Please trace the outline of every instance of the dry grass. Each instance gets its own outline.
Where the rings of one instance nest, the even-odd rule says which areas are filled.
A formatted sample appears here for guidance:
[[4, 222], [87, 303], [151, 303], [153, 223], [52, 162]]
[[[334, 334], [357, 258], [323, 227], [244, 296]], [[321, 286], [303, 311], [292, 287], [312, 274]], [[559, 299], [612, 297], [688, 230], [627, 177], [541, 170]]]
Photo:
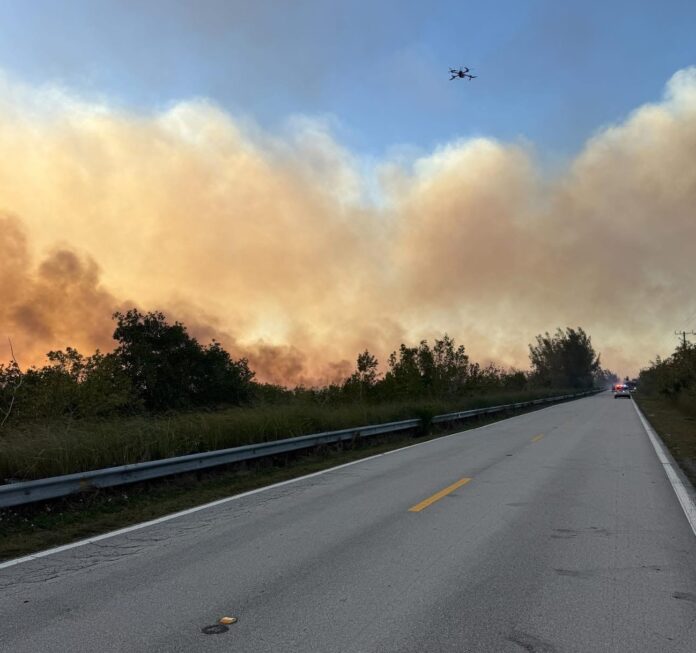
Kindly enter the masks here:
[[0, 432], [0, 479], [27, 480], [95, 469], [296, 436], [305, 434], [443, 413], [458, 410], [522, 401], [533, 398], [563, 393], [538, 391], [501, 394], [471, 398], [460, 401], [428, 401], [371, 405], [323, 406], [296, 403], [292, 404], [229, 409], [220, 411], [181, 413], [158, 417], [130, 417], [100, 421], [88, 420], [59, 420], [31, 423]]
[[682, 402], [672, 402], [667, 399], [652, 397], [646, 397], [636, 394], [635, 398], [641, 409], [667, 446], [672, 454], [694, 486], [696, 486], [696, 413], [691, 405], [686, 405]]

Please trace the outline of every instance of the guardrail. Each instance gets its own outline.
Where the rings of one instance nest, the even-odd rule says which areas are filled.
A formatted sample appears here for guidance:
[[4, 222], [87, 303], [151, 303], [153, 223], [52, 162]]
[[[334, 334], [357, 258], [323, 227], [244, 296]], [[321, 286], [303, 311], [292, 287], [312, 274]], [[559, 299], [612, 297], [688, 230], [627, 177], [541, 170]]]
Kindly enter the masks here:
[[[222, 465], [250, 460], [312, 448], [324, 444], [332, 444], [391, 433], [410, 431], [420, 428], [423, 424], [421, 418], [345, 429], [187, 455], [41, 479], [0, 485], [0, 509], [60, 497], [90, 489], [112, 487], [182, 473], [196, 471]], [[585, 392], [446, 414], [433, 417], [430, 423], [437, 424], [460, 421], [464, 419], [587, 396], [598, 391]]]

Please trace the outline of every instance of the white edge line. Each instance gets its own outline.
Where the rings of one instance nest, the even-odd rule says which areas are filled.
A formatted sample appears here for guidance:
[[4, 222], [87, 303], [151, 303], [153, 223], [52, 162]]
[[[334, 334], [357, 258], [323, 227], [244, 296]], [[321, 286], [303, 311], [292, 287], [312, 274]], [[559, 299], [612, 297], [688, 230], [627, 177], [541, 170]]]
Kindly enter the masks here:
[[688, 481], [684, 481], [682, 473], [675, 461], [634, 400], [631, 400], [634, 406], [642, 424], [653, 446], [658, 458], [675, 493], [690, 525], [695, 536], [696, 534], [696, 504], [692, 495], [687, 485]]
[[[0, 570], [82, 546], [127, 533], [145, 528], [237, 500], [256, 494], [322, 475], [334, 471], [427, 444], [493, 426], [514, 419], [525, 416], [526, 413], [498, 420], [482, 426], [457, 432], [370, 456], [305, 475], [238, 494], [170, 514], [99, 535], [49, 549], [25, 556], [0, 563]], [[569, 402], [563, 402], [540, 408], [533, 412], [539, 412], [560, 406]]]

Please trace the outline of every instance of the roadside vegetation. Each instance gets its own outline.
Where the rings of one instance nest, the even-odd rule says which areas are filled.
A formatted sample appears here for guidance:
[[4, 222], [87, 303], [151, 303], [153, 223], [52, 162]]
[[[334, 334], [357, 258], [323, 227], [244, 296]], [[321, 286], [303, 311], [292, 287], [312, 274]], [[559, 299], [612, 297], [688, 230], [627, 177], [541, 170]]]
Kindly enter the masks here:
[[162, 313], [132, 311], [115, 314], [114, 351], [86, 356], [72, 348], [48, 353], [45, 366], [22, 371], [15, 360], [0, 366], [0, 478], [1, 482], [32, 479], [355, 426], [418, 417], [483, 406], [517, 402], [606, 384], [610, 374], [602, 370], [590, 339], [582, 329], [567, 329], [538, 336], [530, 348], [530, 372], [471, 362], [464, 348], [447, 335], [430, 343], [423, 341], [413, 347], [402, 344], [388, 358], [386, 371], [381, 375], [378, 359], [367, 350], [357, 356], [355, 371], [343, 381], [318, 388], [288, 388], [256, 382], [246, 359], [234, 360], [217, 341], [203, 346], [179, 323], [169, 324]]
[[639, 374], [638, 389], [635, 397], [644, 412], [690, 480], [696, 487], [696, 345], [686, 342], [681, 344], [671, 356], [665, 359], [658, 358]]
[[[220, 467], [118, 487], [95, 490], [57, 499], [0, 510], [0, 561], [20, 556], [156, 518], [237, 494], [413, 444], [413, 435], [394, 434], [363, 441], [328, 446], [305, 452]], [[501, 415], [481, 417], [458, 425], [456, 429], [436, 428], [416, 441], [423, 442], [454, 431], [459, 432], [494, 422], [507, 416]]]
[[3, 437], [0, 458], [0, 479], [27, 480], [205, 451], [363, 425], [432, 416], [458, 410], [525, 401], [530, 399], [558, 394], [558, 390], [539, 390], [533, 391], [504, 392], [455, 400], [427, 400], [358, 405], [323, 405], [304, 400], [275, 405], [258, 405], [205, 412], [197, 411], [159, 415], [126, 416], [116, 419], [42, 420], [17, 426]]

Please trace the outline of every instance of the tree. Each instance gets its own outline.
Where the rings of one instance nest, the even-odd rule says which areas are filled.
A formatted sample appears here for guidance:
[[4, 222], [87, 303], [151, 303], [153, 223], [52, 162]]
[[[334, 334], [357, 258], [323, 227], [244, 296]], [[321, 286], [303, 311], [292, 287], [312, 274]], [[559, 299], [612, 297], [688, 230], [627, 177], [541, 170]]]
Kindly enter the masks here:
[[595, 374], [600, 367], [600, 361], [592, 346], [591, 339], [580, 326], [577, 329], [567, 328], [563, 331], [560, 327], [552, 337], [548, 332], [536, 337], [536, 345], [529, 344], [531, 366], [533, 371], [533, 378], [537, 385], [546, 387], [565, 388], [592, 388]]
[[456, 347], [453, 339], [446, 334], [440, 340], [436, 339], [433, 348], [433, 357], [436, 374], [435, 389], [440, 396], [454, 396], [463, 393], [470, 376], [469, 358], [463, 345]]
[[518, 391], [525, 389], [527, 386], [528, 381], [527, 376], [524, 372], [513, 369], [504, 373], [502, 377], [502, 385], [505, 390]]
[[131, 380], [125, 371], [118, 358], [114, 353], [102, 354], [98, 349], [93, 355], [85, 359], [80, 375], [78, 385], [77, 411], [80, 416], [105, 416], [117, 413], [130, 413], [139, 412], [142, 408], [142, 403], [134, 392]]
[[356, 394], [361, 401], [368, 396], [373, 390], [377, 382], [378, 374], [378, 359], [367, 350], [358, 355], [356, 363], [356, 370], [345, 382], [342, 389], [344, 393], [350, 396], [355, 396]]
[[[391, 353], [389, 359], [389, 369], [385, 376], [384, 384], [388, 395], [393, 397], [404, 398], [416, 397], [422, 394], [424, 386], [419, 365], [419, 353], [417, 347], [408, 347], [402, 343], [399, 350]], [[422, 341], [421, 347], [426, 342]]]
[[[49, 364], [39, 368], [33, 367], [22, 374], [23, 383], [14, 396], [16, 400], [13, 414], [18, 420], [67, 416], [72, 418], [99, 417], [120, 413], [137, 411], [141, 406], [132, 389], [130, 379], [114, 354], [102, 354], [98, 351], [87, 358], [73, 348], [69, 347], [64, 350], [52, 351], [47, 354]], [[15, 365], [5, 368], [0, 364], [0, 405], [4, 405], [3, 396], [19, 371]]]
[[696, 414], [696, 345], [687, 342], [679, 345], [672, 355], [665, 359], [658, 358], [647, 368], [641, 371], [639, 377], [639, 385], [641, 393], [652, 394], [660, 394], [669, 399], [682, 402], [687, 408]]
[[248, 366], [248, 360], [244, 358], [234, 361], [225, 349], [217, 341], [213, 341], [209, 346], [202, 348], [200, 365], [197, 371], [196, 390], [192, 397], [194, 403], [201, 405], [216, 403], [231, 403], [237, 405], [248, 402], [250, 396], [254, 373]]
[[114, 319], [118, 322], [113, 337], [119, 344], [115, 352], [132, 381], [135, 391], [149, 410], [177, 409], [220, 403], [240, 404], [248, 400], [251, 394], [253, 374], [245, 358], [234, 362], [227, 352], [216, 342], [204, 348], [195, 338], [189, 335], [184, 325], [179, 322], [168, 324], [162, 312], [139, 313], [135, 308], [125, 313], [115, 312]]
[[376, 357], [371, 354], [368, 350], [366, 350], [358, 355], [356, 366], [356, 372], [359, 382], [367, 387], [373, 387], [376, 381], [378, 374], [378, 361]]
[[0, 363], [0, 428], [4, 426], [12, 414], [14, 409], [16, 400], [24, 381], [24, 376], [12, 352], [12, 361], [6, 366]]
[[445, 334], [442, 339], [436, 339], [432, 348], [426, 340], [422, 340], [417, 347], [408, 347], [402, 344], [397, 352], [393, 352], [389, 358], [389, 369], [383, 383], [389, 394], [406, 397], [452, 397], [460, 395], [472, 389], [472, 383], [475, 377], [474, 370], [479, 368], [470, 364], [463, 345], [457, 346], [452, 338]]

